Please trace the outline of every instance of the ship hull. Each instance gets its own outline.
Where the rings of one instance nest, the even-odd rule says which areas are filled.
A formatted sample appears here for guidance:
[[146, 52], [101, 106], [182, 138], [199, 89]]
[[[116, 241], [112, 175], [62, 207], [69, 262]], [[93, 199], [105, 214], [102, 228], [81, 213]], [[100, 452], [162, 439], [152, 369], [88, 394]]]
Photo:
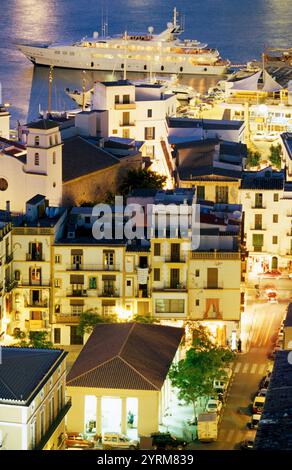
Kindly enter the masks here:
[[198, 64], [194, 65], [186, 61], [184, 63], [172, 61], [171, 63], [163, 62], [164, 60], [148, 62], [141, 60], [131, 59], [129, 56], [126, 60], [122, 58], [100, 58], [96, 59], [90, 50], [84, 50], [76, 51], [77, 47], [69, 46], [65, 48], [61, 48], [57, 55], [55, 48], [46, 48], [22, 45], [16, 46], [33, 64], [43, 66], [52, 66], [60, 68], [83, 70], [119, 72], [123, 72], [125, 66], [128, 72], [157, 73], [161, 74], [200, 75], [222, 75], [227, 74], [229, 63], [205, 64]]

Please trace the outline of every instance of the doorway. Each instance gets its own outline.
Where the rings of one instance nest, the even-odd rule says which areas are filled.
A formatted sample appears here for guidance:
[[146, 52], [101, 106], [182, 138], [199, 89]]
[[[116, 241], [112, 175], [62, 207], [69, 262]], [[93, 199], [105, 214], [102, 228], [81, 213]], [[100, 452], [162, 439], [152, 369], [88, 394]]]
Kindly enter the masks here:
[[121, 398], [111, 397], [102, 397], [102, 433], [109, 432], [116, 432], [121, 433], [122, 411], [122, 402]]
[[274, 270], [278, 269], [278, 259], [275, 255], [273, 258], [272, 256], [272, 262], [271, 266], [272, 270]]

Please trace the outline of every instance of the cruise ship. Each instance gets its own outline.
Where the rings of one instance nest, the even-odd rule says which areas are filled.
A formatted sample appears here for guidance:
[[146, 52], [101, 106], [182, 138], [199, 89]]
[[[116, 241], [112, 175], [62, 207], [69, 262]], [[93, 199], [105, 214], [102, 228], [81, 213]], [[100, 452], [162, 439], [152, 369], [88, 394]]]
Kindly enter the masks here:
[[125, 32], [121, 35], [109, 37], [105, 35], [101, 36], [95, 31], [92, 38], [85, 38], [78, 42], [71, 44], [44, 44], [40, 45], [24, 44], [18, 44], [17, 47], [29, 60], [38, 65], [51, 66], [71, 69], [108, 71], [117, 72], [133, 72], [179, 74], [221, 75], [226, 73], [230, 64], [228, 60], [221, 59], [218, 50], [209, 48], [207, 44], [203, 44], [196, 40], [181, 40], [177, 38], [184, 30], [175, 8], [172, 21], [167, 24], [167, 28], [159, 34], [154, 34], [154, 28], [150, 26], [147, 33], [139, 34], [132, 34]]

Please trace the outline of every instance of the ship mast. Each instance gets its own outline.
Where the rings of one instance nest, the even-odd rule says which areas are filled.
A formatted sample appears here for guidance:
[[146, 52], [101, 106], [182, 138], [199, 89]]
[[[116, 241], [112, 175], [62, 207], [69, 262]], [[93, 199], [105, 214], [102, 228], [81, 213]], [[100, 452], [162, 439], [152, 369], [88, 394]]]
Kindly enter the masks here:
[[49, 72], [49, 85], [48, 102], [48, 108], [47, 113], [50, 114], [51, 114], [51, 109], [52, 93], [53, 75], [53, 68], [54, 68], [51, 64]]
[[126, 30], [124, 34], [125, 44], [125, 57], [123, 73], [123, 79], [126, 80], [127, 78], [127, 32]]
[[174, 7], [173, 14], [173, 24], [175, 28], [177, 25], [177, 11], [176, 7]]
[[83, 70], [82, 87], [82, 111], [85, 111], [86, 107], [85, 93], [86, 89], [86, 80], [85, 76], [86, 72], [84, 71]]

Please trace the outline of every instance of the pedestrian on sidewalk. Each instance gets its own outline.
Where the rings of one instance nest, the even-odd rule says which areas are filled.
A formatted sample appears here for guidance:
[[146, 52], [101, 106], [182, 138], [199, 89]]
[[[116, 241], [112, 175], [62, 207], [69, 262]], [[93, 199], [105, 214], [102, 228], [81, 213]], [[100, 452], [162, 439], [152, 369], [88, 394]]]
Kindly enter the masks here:
[[240, 354], [242, 351], [242, 342], [240, 338], [239, 337], [237, 344], [237, 349]]

